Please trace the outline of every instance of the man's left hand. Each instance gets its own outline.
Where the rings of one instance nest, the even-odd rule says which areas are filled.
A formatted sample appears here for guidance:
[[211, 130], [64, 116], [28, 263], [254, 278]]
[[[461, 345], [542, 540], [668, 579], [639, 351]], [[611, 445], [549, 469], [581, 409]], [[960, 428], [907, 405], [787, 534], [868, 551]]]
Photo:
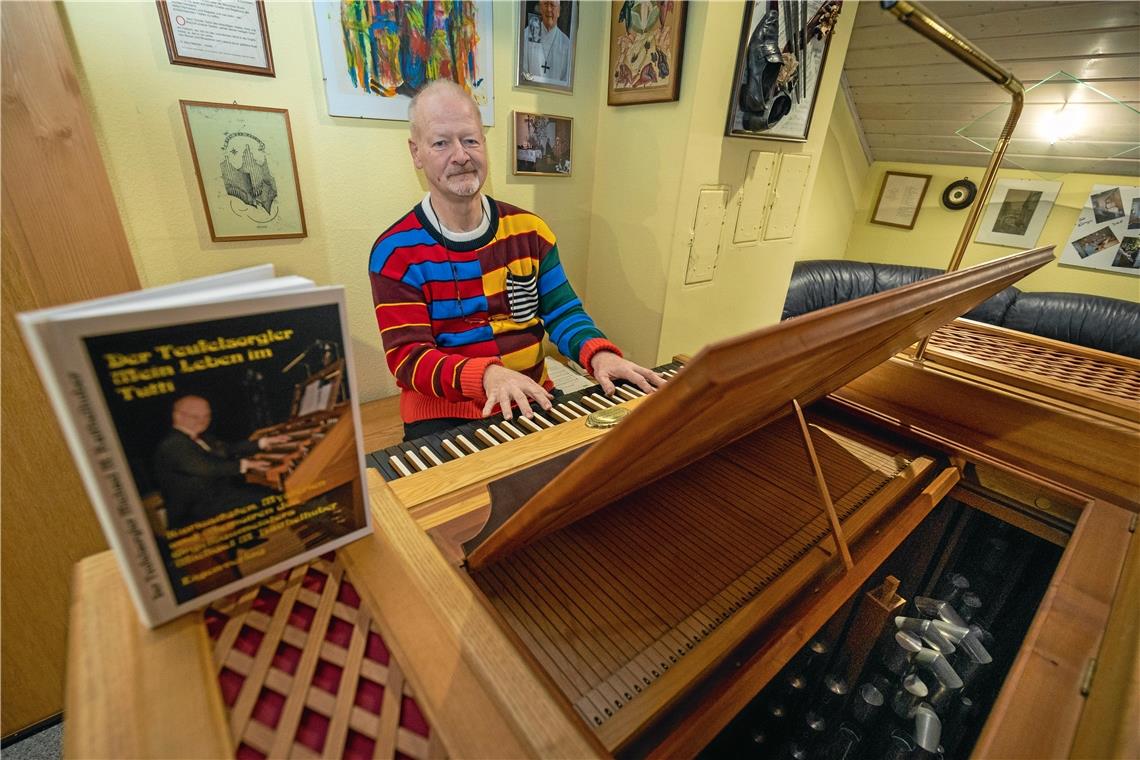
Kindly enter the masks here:
[[615, 393], [615, 380], [626, 380], [647, 393], [652, 392], [666, 383], [666, 379], [652, 370], [640, 366], [610, 351], [600, 351], [591, 358], [591, 372], [600, 385], [605, 395], [609, 396]]

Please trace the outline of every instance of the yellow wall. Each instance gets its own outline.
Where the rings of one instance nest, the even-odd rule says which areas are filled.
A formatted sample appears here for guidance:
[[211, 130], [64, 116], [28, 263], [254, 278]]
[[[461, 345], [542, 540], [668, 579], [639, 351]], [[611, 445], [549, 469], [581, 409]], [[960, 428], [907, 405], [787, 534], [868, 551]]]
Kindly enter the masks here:
[[[922, 164], [875, 162], [867, 176], [857, 216], [852, 227], [845, 259], [944, 268], [948, 263], [966, 218], [966, 211], [950, 211], [941, 206], [940, 197], [947, 184], [965, 176], [978, 183], [983, 173], [983, 168]], [[1070, 266], [1059, 266], [1055, 261], [1017, 283], [1019, 289], [1042, 292], [1052, 291], [1086, 293], [1140, 302], [1140, 279], [1130, 275]], [[869, 220], [885, 174], [888, 170], [933, 175], [913, 230], [909, 231], [873, 224]], [[1069, 174], [1054, 178], [1064, 184], [1036, 245], [1055, 244], [1058, 258], [1068, 240], [1081, 209], [1094, 184], [1136, 184], [1136, 178], [1106, 175]], [[968, 266], [1013, 253], [1014, 248], [970, 242], [962, 266]], [[1042, 178], [1028, 171], [1001, 169], [997, 178]]]
[[[680, 352], [694, 352], [712, 340], [728, 337], [778, 320], [792, 266], [809, 226], [817, 227], [812, 239], [842, 239], [847, 229], [839, 218], [809, 218], [804, 212], [810, 205], [842, 68], [855, 17], [851, 8], [839, 17], [818, 92], [810, 133], [806, 143], [722, 137], [735, 56], [725, 54], [740, 36], [741, 10], [737, 3], [694, 4], [690, 11], [698, 37], [689, 41], [685, 74], [688, 83], [686, 123], [673, 127], [686, 130], [688, 139], [670, 245], [666, 293], [658, 352], [658, 359]], [[791, 240], [738, 246], [732, 243], [737, 214], [736, 195], [730, 199], [722, 230], [718, 265], [713, 282], [684, 286], [690, 232], [699, 188], [704, 185], [729, 185], [734, 194], [741, 190], [749, 153], [756, 150], [809, 154], [813, 157], [804, 195], [807, 206], [801, 210], [795, 233]]]
[[[427, 185], [414, 173], [406, 150], [406, 123], [329, 117], [327, 111], [312, 8], [308, 2], [269, 2], [266, 7], [277, 77], [269, 78], [169, 64], [154, 2], [92, 2], [69, 0], [62, 6], [75, 58], [142, 285], [151, 286], [263, 262], [275, 263], [280, 273], [299, 274], [323, 284], [345, 284], [361, 399], [366, 400], [395, 393], [395, 386], [383, 362], [367, 278], [367, 258], [374, 238], [422, 197]], [[517, 3], [494, 4], [495, 125], [487, 131], [491, 166], [487, 193], [541, 214], [556, 232], [563, 263], [573, 282], [584, 284], [589, 246], [597, 110], [605, 98], [599, 57], [580, 44], [573, 96], [513, 88]], [[178, 99], [229, 102], [289, 109], [309, 236], [301, 240], [211, 243], [179, 108]], [[572, 178], [512, 177], [508, 161], [512, 108], [574, 117], [574, 161]], [[599, 3], [580, 4], [580, 39], [600, 39], [606, 31], [606, 6]]]

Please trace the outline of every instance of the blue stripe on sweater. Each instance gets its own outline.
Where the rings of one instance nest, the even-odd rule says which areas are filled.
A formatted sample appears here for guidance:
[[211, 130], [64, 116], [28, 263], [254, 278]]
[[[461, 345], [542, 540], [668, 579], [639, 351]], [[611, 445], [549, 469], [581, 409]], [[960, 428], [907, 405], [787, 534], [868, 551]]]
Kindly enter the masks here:
[[464, 262], [420, 262], [410, 265], [401, 280], [406, 284], [418, 288], [422, 287], [425, 282], [435, 281], [472, 280], [482, 280], [482, 271], [480, 263], [476, 260]]
[[420, 228], [400, 232], [387, 237], [377, 243], [370, 254], [369, 271], [375, 273], [379, 273], [393, 252], [398, 248], [419, 245], [433, 245], [435, 241], [426, 230]]
[[435, 320], [453, 319], [487, 312], [489, 308], [486, 297], [482, 295], [464, 299], [460, 302], [453, 298], [438, 299], [431, 302], [429, 306], [430, 317]]
[[540, 277], [538, 281], [538, 291], [541, 296], [546, 294], [560, 286], [567, 280], [563, 269], [560, 263]]
[[441, 333], [434, 337], [439, 347], [454, 347], [492, 340], [494, 336], [491, 327], [487, 324], [464, 331], [452, 333]]

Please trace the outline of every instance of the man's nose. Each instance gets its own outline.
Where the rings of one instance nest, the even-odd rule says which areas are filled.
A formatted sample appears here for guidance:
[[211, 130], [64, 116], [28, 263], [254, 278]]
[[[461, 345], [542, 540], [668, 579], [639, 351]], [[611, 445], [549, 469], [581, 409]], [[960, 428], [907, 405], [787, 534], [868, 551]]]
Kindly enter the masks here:
[[464, 145], [459, 141], [457, 141], [453, 149], [451, 159], [452, 162], [460, 165], [468, 163], [470, 159], [469, 153]]

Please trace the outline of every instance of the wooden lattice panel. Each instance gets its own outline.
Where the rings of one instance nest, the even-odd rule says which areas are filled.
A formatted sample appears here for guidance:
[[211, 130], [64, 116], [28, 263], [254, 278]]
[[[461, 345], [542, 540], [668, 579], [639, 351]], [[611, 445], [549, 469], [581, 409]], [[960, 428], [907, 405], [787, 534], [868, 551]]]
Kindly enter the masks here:
[[204, 610], [203, 618], [213, 645], [213, 660], [226, 709], [237, 759], [338, 757], [351, 758], [435, 758], [445, 756], [436, 733], [432, 732], [407, 680], [377, 629], [371, 611], [364, 605], [335, 554], [329, 554]]
[[1134, 406], [1140, 396], [1140, 363], [1126, 357], [1098, 356], [1051, 341], [1028, 341], [1018, 334], [1005, 334], [957, 322], [941, 328], [932, 334], [930, 345], [932, 352], [950, 354], [1035, 377], [1044, 382], [1063, 385], [1085, 394], [1095, 394]]

